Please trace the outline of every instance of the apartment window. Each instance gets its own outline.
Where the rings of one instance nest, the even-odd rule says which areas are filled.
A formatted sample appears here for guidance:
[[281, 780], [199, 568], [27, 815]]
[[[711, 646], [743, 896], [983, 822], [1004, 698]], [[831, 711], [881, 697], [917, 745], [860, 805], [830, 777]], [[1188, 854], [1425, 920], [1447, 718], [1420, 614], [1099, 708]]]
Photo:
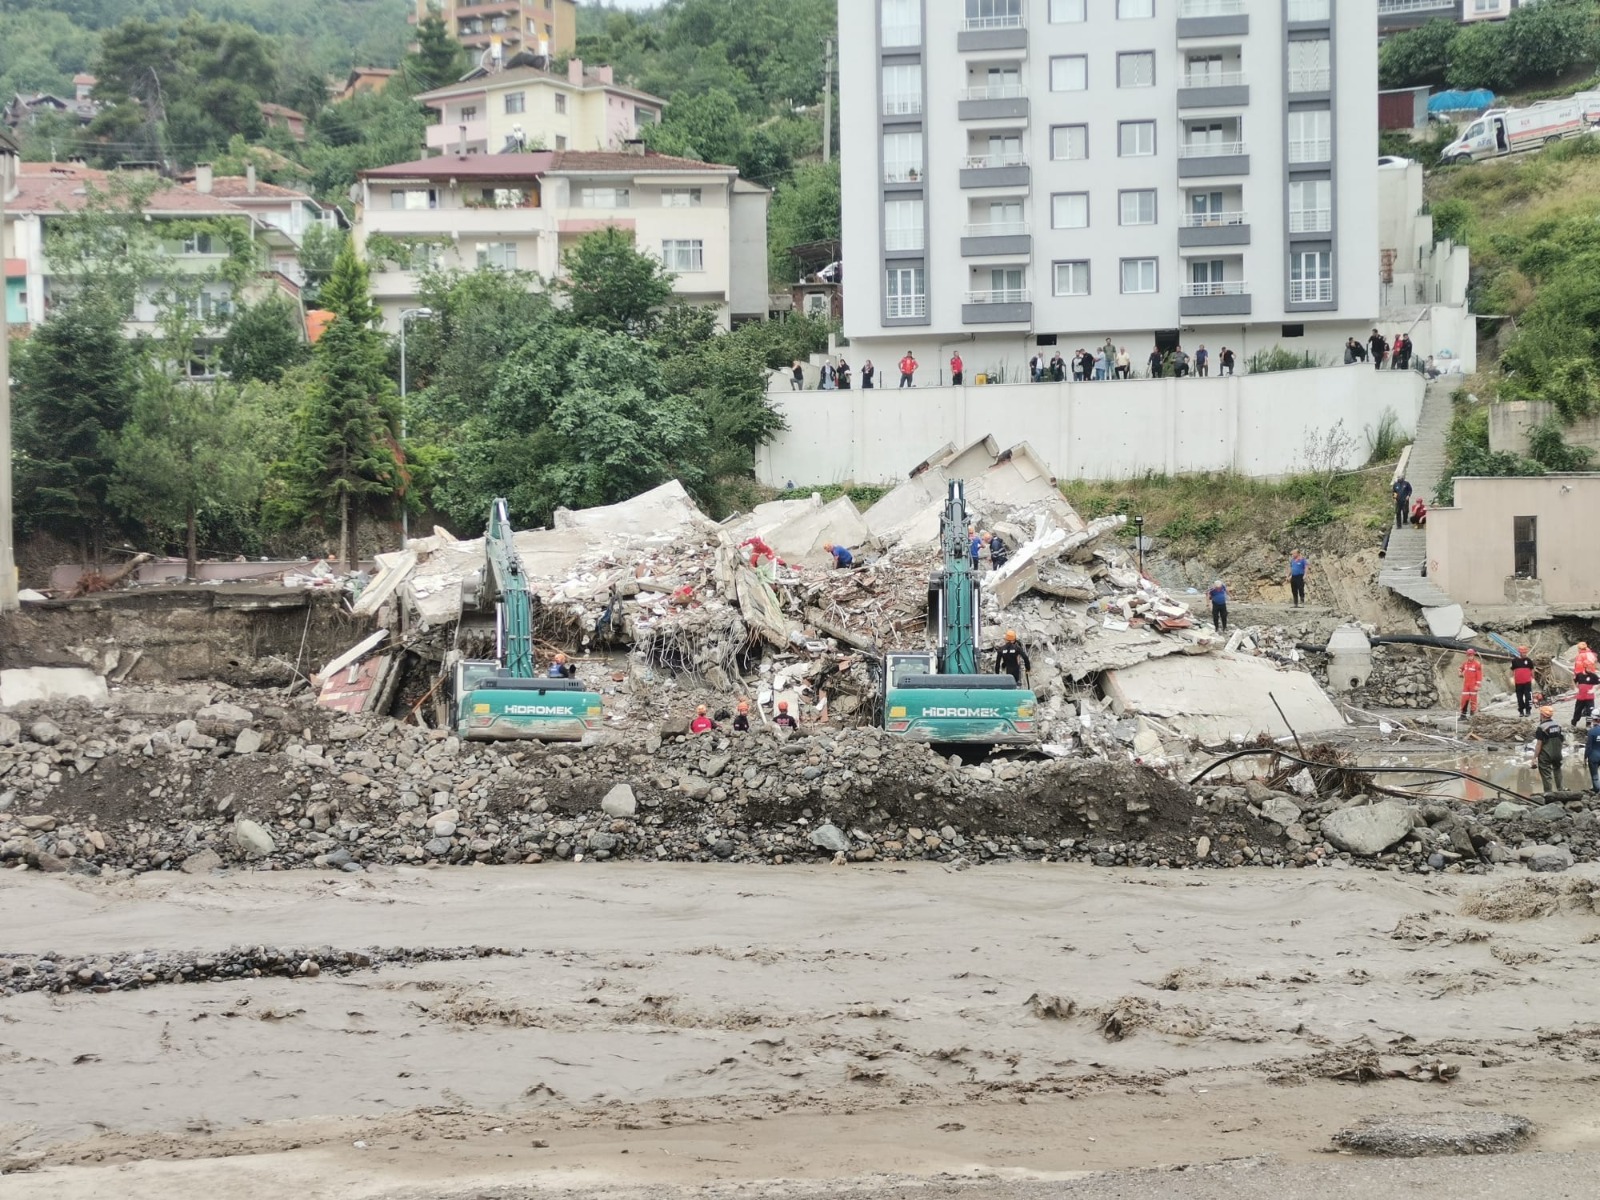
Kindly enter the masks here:
[[1481, 14], [1499, 13], [1503, 7], [1503, 0], [1474, 0], [1474, 12]]
[[1291, 233], [1326, 232], [1331, 230], [1331, 181], [1327, 180], [1293, 181], [1289, 186], [1289, 217]]
[[1123, 294], [1142, 294], [1155, 293], [1157, 289], [1157, 260], [1150, 258], [1121, 260], [1121, 290]]
[[579, 207], [608, 209], [627, 208], [631, 206], [631, 198], [629, 189], [612, 187], [583, 187], [579, 193]]
[[1224, 62], [1222, 55], [1191, 55], [1186, 57], [1184, 86], [1191, 87], [1223, 86]]
[[1514, 573], [1516, 577], [1531, 579], [1538, 577], [1537, 562], [1537, 516], [1515, 516], [1513, 520]]
[[679, 273], [704, 271], [703, 256], [703, 242], [699, 239], [691, 240], [666, 240], [662, 242], [662, 258], [667, 270]]
[[1088, 261], [1068, 261], [1054, 263], [1054, 294], [1059, 297], [1086, 296], [1090, 294], [1090, 270]]
[[511, 271], [517, 269], [517, 248], [514, 242], [498, 242], [494, 243], [477, 243], [475, 247], [477, 267]]
[[1085, 90], [1087, 86], [1087, 59], [1085, 55], [1052, 57], [1050, 61], [1051, 90], [1057, 92]]
[[526, 192], [521, 189], [497, 188], [482, 188], [481, 193], [482, 203], [499, 208], [519, 208], [524, 206], [526, 202]]
[[1313, 21], [1326, 21], [1330, 19], [1331, 5], [1330, 0], [1288, 0], [1288, 9], [1287, 18], [1290, 22]]
[[476, 120], [479, 114], [479, 108], [475, 105], [470, 106], [463, 106], [460, 111], [459, 117], [460, 121], [465, 122]]
[[1117, 13], [1118, 19], [1148, 19], [1154, 17], [1154, 0], [1117, 0]]
[[188, 314], [191, 319], [210, 323], [224, 320], [233, 314], [233, 304], [229, 298], [214, 295], [204, 291], [188, 298], [184, 302]]
[[554, 109], [557, 114], [565, 114], [567, 111], [567, 96], [563, 93], [558, 92], [554, 98]]
[[1017, 303], [1025, 301], [1027, 297], [1024, 282], [1024, 268], [992, 268], [989, 273], [990, 291], [990, 301], [997, 303]]
[[1332, 259], [1331, 251], [1294, 252], [1291, 256], [1290, 290], [1289, 303], [1331, 302], [1333, 298]]
[[657, 111], [636, 106], [634, 112], [635, 126], [642, 127], [656, 124], [658, 119]]
[[1155, 138], [1156, 126], [1154, 121], [1119, 122], [1119, 157], [1151, 156], [1155, 154]]
[[1087, 228], [1089, 224], [1089, 193], [1065, 193], [1052, 196], [1052, 228], [1059, 229]]
[[1317, 92], [1328, 91], [1331, 85], [1331, 44], [1327, 38], [1305, 40], [1293, 40], [1288, 43], [1288, 89], [1290, 93]]
[[1190, 274], [1191, 294], [1196, 296], [1220, 295], [1225, 294], [1225, 261], [1220, 260], [1199, 260], [1190, 262]]
[[1152, 225], [1156, 223], [1156, 192], [1152, 190], [1124, 190], [1119, 193], [1119, 223], [1124, 226], [1143, 225]]
[[679, 207], [701, 207], [703, 196], [702, 189], [697, 187], [668, 187], [661, 190], [661, 206], [670, 208]]
[[1021, 200], [990, 201], [987, 207], [987, 232], [994, 235], [1007, 235], [1025, 233], [1027, 229], [1023, 214], [1024, 205]]
[[921, 0], [882, 0], [881, 15], [881, 39], [883, 47], [912, 46], [919, 45], [922, 40], [921, 13]]
[[1155, 56], [1152, 51], [1119, 53], [1117, 57], [1117, 84], [1119, 88], [1141, 88], [1154, 86]]
[[1087, 159], [1088, 155], [1087, 146], [1087, 125], [1066, 125], [1051, 127], [1051, 158], [1059, 161]]
[[884, 250], [900, 252], [923, 250], [925, 243], [925, 203], [922, 199], [890, 200], [884, 206]]
[[566, 150], [568, 145], [568, 138], [564, 135], [556, 135], [555, 140], [555, 150], [559, 151]]
[[497, 16], [490, 19], [489, 28], [491, 32], [504, 32], [507, 28], [507, 19], [503, 16]]
[[1023, 0], [965, 0], [967, 28], [1004, 28], [1021, 26]]
[[1201, 218], [1189, 223], [1193, 225], [1209, 225], [1221, 223], [1216, 220], [1206, 219], [1217, 217], [1226, 211], [1222, 191], [1214, 192], [1190, 192], [1188, 196], [1188, 211], [1193, 217]]
[[438, 194], [436, 189], [395, 189], [390, 191], [390, 208], [396, 210], [421, 210], [438, 208]]
[[883, 137], [883, 152], [885, 177], [887, 181], [915, 181], [921, 178], [923, 167], [923, 139], [921, 133], [885, 133]]
[[885, 318], [900, 318], [926, 316], [925, 269], [921, 267], [910, 268], [891, 268], [887, 270], [885, 282]]
[[507, 94], [504, 98], [504, 113], [509, 114], [520, 114], [526, 112], [526, 92], [517, 92]]
[[989, 99], [1021, 96], [1023, 94], [1020, 82], [1020, 68], [1014, 66], [989, 67], [984, 78]]
[[1086, 18], [1086, 0], [1050, 0], [1049, 9], [1049, 20], [1053, 23], [1071, 23], [1084, 22]]
[[196, 233], [184, 237], [182, 244], [182, 253], [189, 255], [209, 255], [213, 253], [213, 239], [210, 233]]
[[890, 65], [882, 67], [882, 110], [885, 115], [898, 115], [917, 114], [922, 112], [922, 70], [920, 64]]
[[1331, 112], [1326, 109], [1310, 110], [1291, 110], [1288, 115], [1288, 158], [1290, 163], [1325, 162], [1331, 160]]
[[1017, 134], [991, 134], [987, 140], [987, 156], [984, 165], [993, 166], [1005, 166], [1020, 165], [1025, 162], [1021, 136]]

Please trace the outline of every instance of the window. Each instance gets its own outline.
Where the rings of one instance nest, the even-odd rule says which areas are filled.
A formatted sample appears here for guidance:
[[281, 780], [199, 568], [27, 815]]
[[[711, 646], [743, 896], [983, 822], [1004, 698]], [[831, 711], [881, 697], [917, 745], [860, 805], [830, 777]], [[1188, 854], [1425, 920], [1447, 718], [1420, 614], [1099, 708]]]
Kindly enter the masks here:
[[1191, 55], [1186, 58], [1184, 85], [1190, 87], [1222, 86], [1224, 82], [1224, 60], [1220, 54], [1207, 54], [1205, 55]]
[[1198, 260], [1190, 262], [1190, 294], [1196, 296], [1220, 295], [1225, 294], [1225, 266], [1223, 260]]
[[662, 244], [662, 257], [664, 265], [668, 270], [679, 273], [703, 271], [703, 242], [699, 239], [691, 240], [665, 240]]
[[1155, 154], [1155, 138], [1156, 126], [1154, 121], [1119, 122], [1119, 157], [1148, 156]]
[[1288, 89], [1290, 93], [1315, 92], [1328, 91], [1331, 85], [1331, 45], [1327, 38], [1306, 40], [1293, 40], [1288, 43]]
[[390, 191], [390, 208], [397, 210], [421, 210], [438, 208], [438, 192], [434, 189], [395, 189]]
[[578, 206], [586, 208], [614, 209], [630, 207], [631, 198], [629, 189], [612, 187], [585, 187], [580, 189]]
[[887, 181], [915, 181], [921, 178], [923, 167], [923, 139], [921, 133], [884, 133], [883, 140], [884, 174]]
[[1087, 143], [1087, 125], [1066, 125], [1051, 127], [1051, 155], [1054, 160], [1079, 160], [1088, 158]]
[[1294, 323], [1292, 324], [1283, 324], [1281, 328], [1281, 336], [1286, 339], [1293, 338], [1301, 338], [1305, 336], [1303, 323]]
[[1311, 110], [1291, 110], [1288, 116], [1288, 159], [1290, 163], [1325, 162], [1331, 159], [1331, 112], [1326, 109]]
[[991, 134], [987, 140], [987, 151], [986, 166], [1004, 166], [1021, 165], [1025, 163], [1022, 145], [1022, 137], [1018, 134]]
[[1291, 265], [1289, 303], [1331, 302], [1333, 298], [1332, 261], [1331, 251], [1294, 252], [1290, 258]]
[[1052, 196], [1052, 228], [1063, 229], [1086, 228], [1089, 224], [1089, 197], [1087, 193], [1066, 193]]
[[568, 138], [564, 135], [556, 135], [555, 140], [555, 150], [561, 151], [567, 149], [568, 143]]
[[1121, 259], [1121, 291], [1125, 294], [1142, 294], [1155, 293], [1157, 289], [1157, 263], [1156, 259]]
[[213, 253], [213, 239], [210, 233], [195, 233], [184, 237], [182, 244], [182, 253], [190, 255], [209, 255]]
[[1019, 199], [991, 201], [987, 207], [987, 224], [985, 232], [992, 235], [1008, 235], [1025, 233], [1027, 229], [1024, 219], [1024, 203]]
[[1119, 192], [1119, 223], [1124, 226], [1141, 225], [1151, 225], [1156, 223], [1156, 192], [1152, 190], [1127, 190]]
[[526, 93], [521, 92], [507, 94], [504, 98], [504, 113], [509, 114], [520, 114], [526, 112]]
[[503, 16], [497, 16], [490, 19], [489, 28], [491, 32], [504, 32], [507, 28], [507, 19]]
[[658, 113], [654, 110], [636, 106], [634, 111], [635, 125], [639, 127], [654, 125], [658, 119]]
[[1141, 88], [1154, 86], [1155, 56], [1152, 51], [1119, 53], [1117, 57], [1117, 87], [1122, 88]]
[[994, 268], [989, 271], [990, 294], [988, 298], [993, 303], [1018, 303], [1026, 300], [1027, 296], [1024, 284], [1024, 268]]
[[1117, 0], [1117, 13], [1118, 19], [1148, 19], [1154, 17], [1154, 0]]
[[459, 117], [460, 121], [465, 122], [473, 121], [477, 119], [480, 111], [476, 105], [471, 106], [463, 106], [460, 111]]
[[925, 270], [921, 267], [909, 268], [891, 268], [886, 271], [885, 292], [885, 318], [900, 318], [921, 317], [926, 315]]
[[1330, 18], [1331, 0], [1288, 0], [1288, 9], [1287, 18], [1290, 22], [1309, 21], [1326, 21]]
[[1089, 263], [1085, 260], [1054, 263], [1054, 295], [1059, 296], [1086, 296], [1090, 294], [1089, 279]]
[[1020, 70], [1017, 66], [988, 67], [985, 78], [985, 88], [989, 99], [1018, 97], [1024, 95], [1020, 82]]
[[1049, 20], [1053, 23], [1071, 23], [1082, 22], [1086, 20], [1086, 0], [1050, 0], [1049, 11]]
[[1289, 186], [1289, 229], [1291, 233], [1326, 232], [1331, 231], [1331, 181], [1327, 180], [1293, 181]]
[[233, 311], [232, 301], [228, 297], [215, 295], [210, 292], [202, 291], [197, 295], [189, 297], [184, 301], [188, 315], [191, 319], [211, 323], [219, 322], [231, 316]]
[[702, 189], [695, 187], [668, 187], [661, 190], [661, 207], [699, 207], [702, 203]]
[[1022, 12], [1023, 0], [965, 0], [966, 24], [968, 29], [989, 28], [1007, 28], [1020, 26], [1023, 22]]
[[882, 111], [884, 115], [904, 115], [921, 113], [923, 109], [922, 94], [922, 70], [920, 64], [887, 65], [882, 68]]
[[882, 0], [881, 17], [881, 42], [884, 47], [915, 46], [922, 42], [921, 13], [921, 0]]
[[475, 247], [476, 255], [476, 264], [479, 269], [489, 268], [509, 271], [517, 269], [517, 248], [514, 242], [498, 242], [496, 243], [477, 243]]
[[1051, 90], [1056, 92], [1085, 90], [1087, 86], [1087, 57], [1080, 55], [1053, 57], [1050, 61]]
[[557, 93], [554, 98], [554, 109], [557, 114], [565, 114], [567, 111], [567, 96], [563, 93]]
[[1519, 578], [1533, 579], [1538, 577], [1537, 564], [1537, 516], [1515, 516], [1513, 522], [1514, 575]]
[[517, 208], [524, 207], [526, 203], [526, 193], [523, 189], [500, 188], [483, 188], [481, 194], [483, 203], [499, 208]]
[[920, 199], [889, 200], [884, 206], [884, 250], [889, 251], [921, 251], [925, 246], [925, 203]]

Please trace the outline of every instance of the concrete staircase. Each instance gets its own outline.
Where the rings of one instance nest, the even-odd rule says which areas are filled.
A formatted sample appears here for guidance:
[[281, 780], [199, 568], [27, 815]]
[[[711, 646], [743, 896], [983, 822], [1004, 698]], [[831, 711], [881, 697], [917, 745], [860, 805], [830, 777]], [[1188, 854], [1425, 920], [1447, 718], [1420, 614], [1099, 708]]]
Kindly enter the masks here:
[[[1450, 394], [1459, 383], [1448, 376], [1428, 383], [1406, 472], [1415, 494], [1432, 507], [1435, 492], [1446, 470], [1445, 442], [1453, 414]], [[1378, 577], [1381, 585], [1425, 608], [1441, 607], [1452, 603], [1448, 595], [1422, 574], [1426, 559], [1426, 531], [1409, 526], [1392, 530], [1384, 563]]]

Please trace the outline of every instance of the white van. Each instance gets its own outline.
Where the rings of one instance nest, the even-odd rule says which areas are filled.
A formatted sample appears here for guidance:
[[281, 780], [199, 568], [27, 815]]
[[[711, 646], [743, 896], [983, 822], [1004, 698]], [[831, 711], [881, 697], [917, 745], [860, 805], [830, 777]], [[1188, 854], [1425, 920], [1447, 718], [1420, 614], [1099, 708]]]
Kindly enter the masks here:
[[1533, 148], [1586, 132], [1585, 105], [1577, 96], [1569, 99], [1545, 102], [1522, 109], [1490, 109], [1472, 123], [1460, 137], [1441, 152], [1440, 162], [1462, 164]]

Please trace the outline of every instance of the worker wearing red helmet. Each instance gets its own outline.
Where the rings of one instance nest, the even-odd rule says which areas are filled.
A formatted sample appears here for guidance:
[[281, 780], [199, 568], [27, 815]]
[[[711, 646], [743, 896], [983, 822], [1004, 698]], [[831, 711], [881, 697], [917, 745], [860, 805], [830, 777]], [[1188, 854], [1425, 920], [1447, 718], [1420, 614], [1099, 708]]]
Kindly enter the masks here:
[[779, 728], [796, 729], [798, 724], [795, 718], [790, 714], [788, 701], [780, 699], [777, 703], [777, 713], [773, 719], [773, 724]]

